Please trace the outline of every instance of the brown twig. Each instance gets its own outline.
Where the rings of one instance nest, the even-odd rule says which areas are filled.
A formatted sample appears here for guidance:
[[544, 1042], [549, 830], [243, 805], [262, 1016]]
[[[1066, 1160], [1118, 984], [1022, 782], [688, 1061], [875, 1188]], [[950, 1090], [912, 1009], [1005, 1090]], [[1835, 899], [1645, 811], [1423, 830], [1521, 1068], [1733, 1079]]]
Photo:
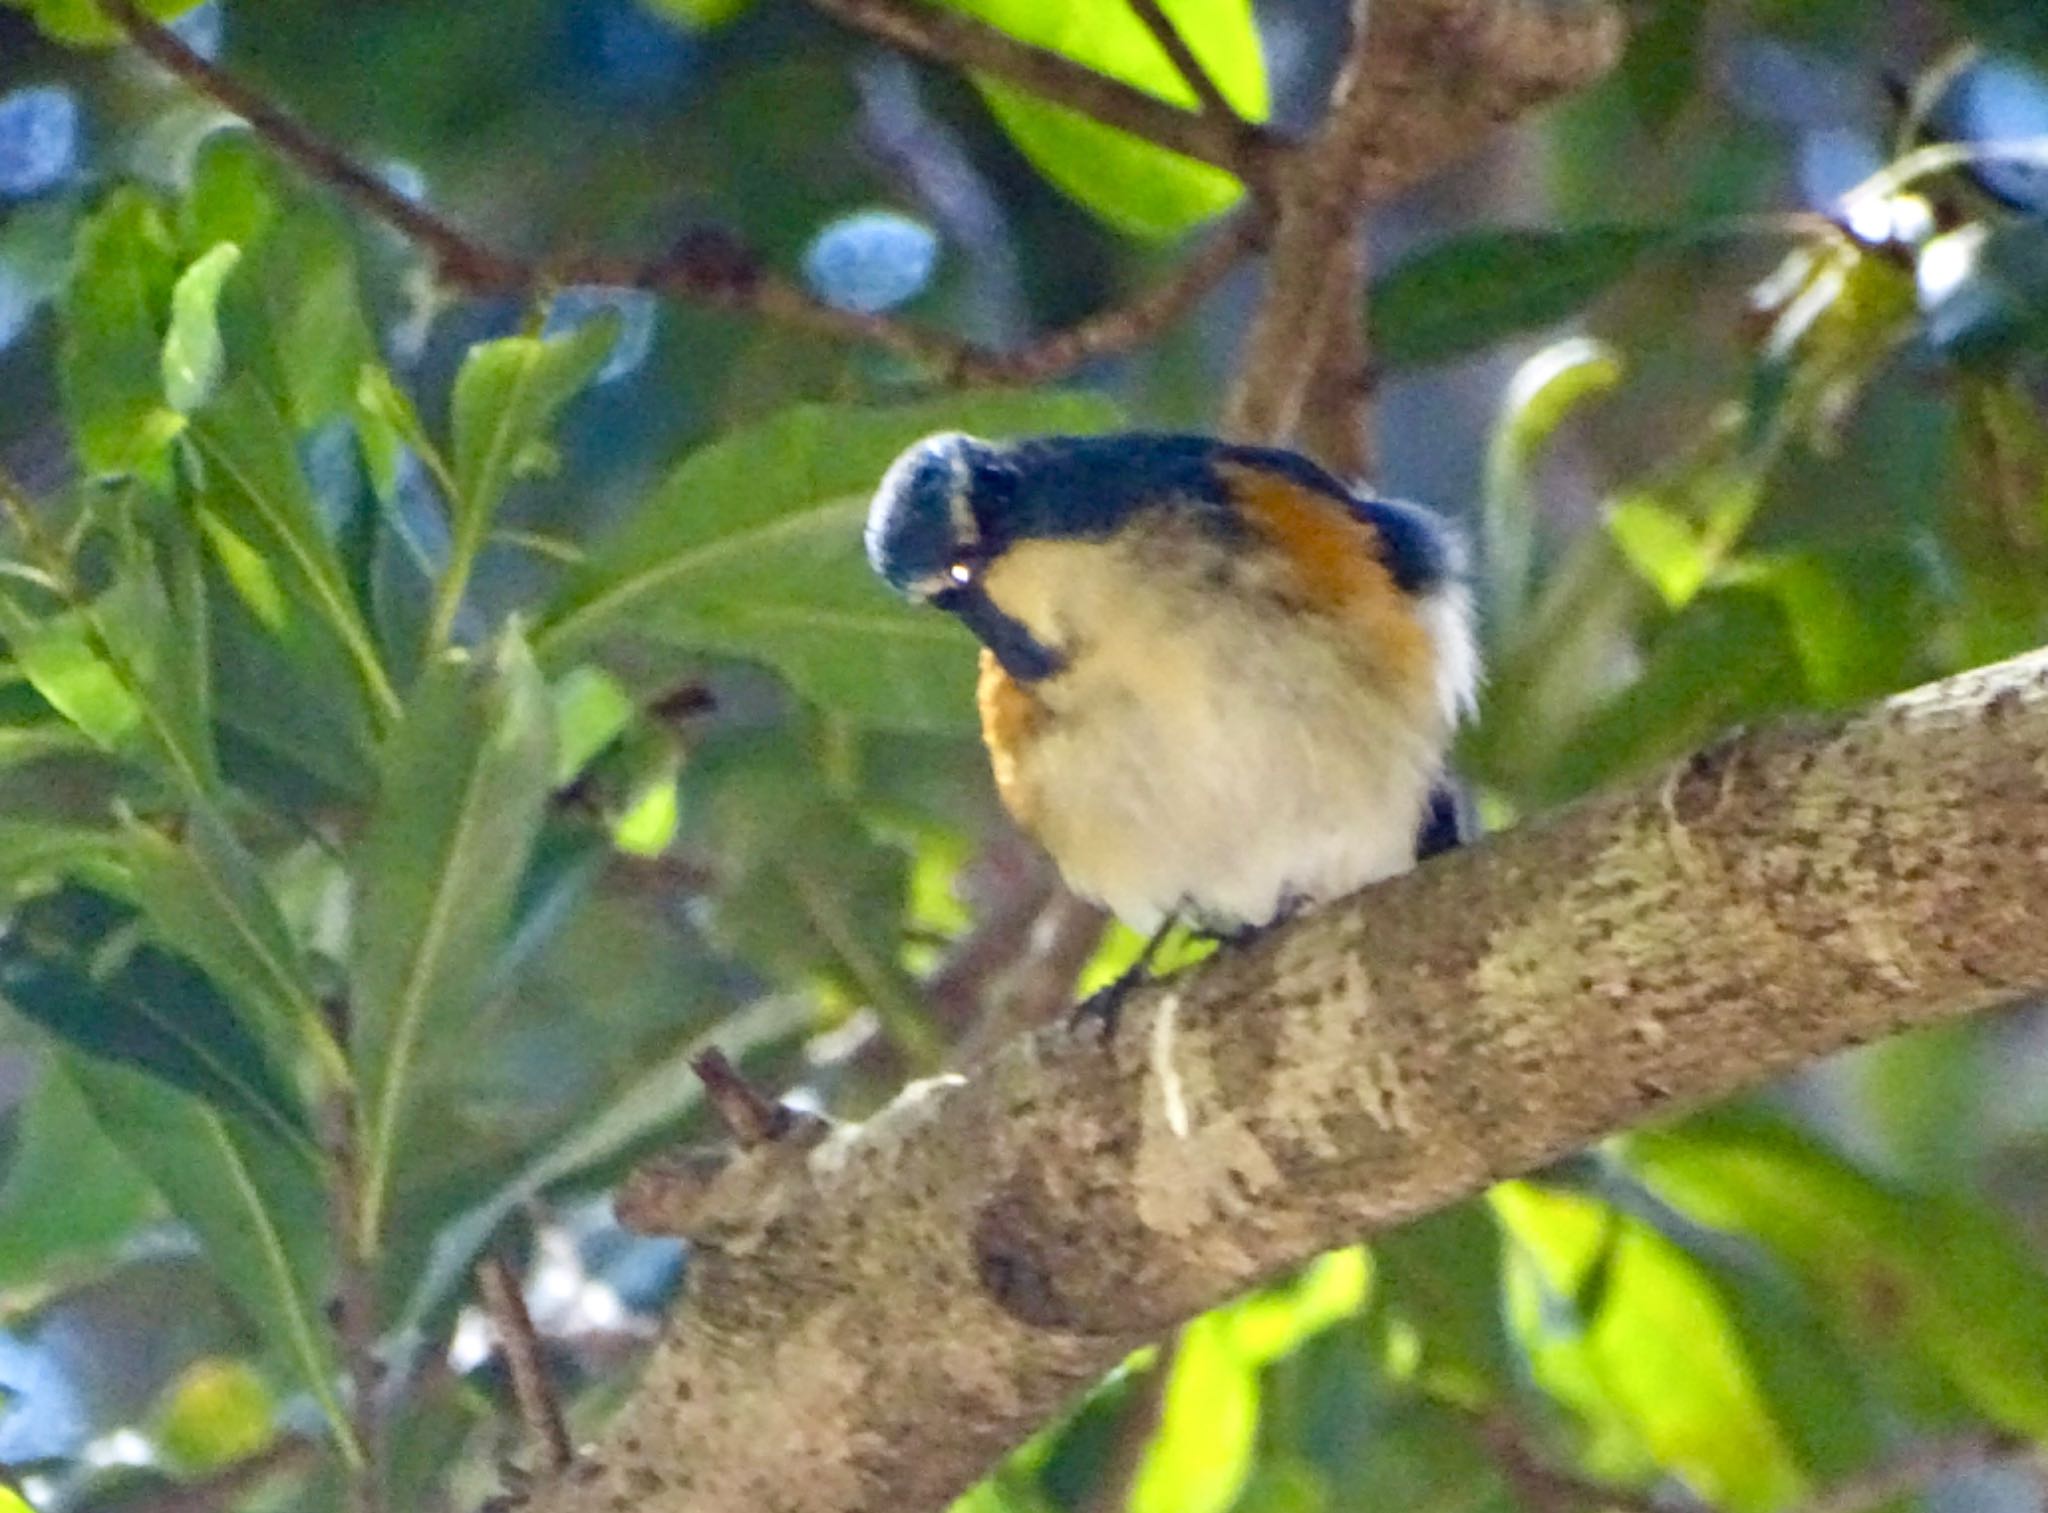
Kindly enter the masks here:
[[1180, 30], [1166, 13], [1158, 0], [1125, 0], [1196, 96], [1204, 116], [1219, 120], [1236, 121], [1242, 120], [1209, 71], [1196, 56]]
[[[106, 0], [106, 8], [139, 50], [177, 78], [247, 122], [276, 151], [316, 181], [332, 187], [427, 251], [445, 279], [471, 292], [507, 294], [580, 283], [634, 288], [709, 307], [746, 313], [830, 339], [875, 347], [928, 371], [938, 382], [968, 386], [1037, 382], [1060, 376], [1092, 358], [1132, 349], [1184, 314], [1257, 243], [1258, 225], [1242, 221], [1151, 291], [1012, 350], [993, 349], [899, 317], [839, 309], [766, 267], [752, 248], [726, 232], [704, 228], [685, 237], [667, 255], [649, 261], [587, 254], [530, 261], [498, 251], [396, 190], [383, 179], [244, 83], [199, 54], [128, 0]], [[968, 37], [970, 50], [984, 45], [983, 33], [1031, 56], [1042, 53], [964, 17], [934, 10], [935, 27], [915, 30], [934, 46]], [[1075, 72], [1104, 85], [1112, 96], [1132, 95], [1166, 116], [1199, 123], [1201, 119], [1049, 52], [1042, 55], [1058, 61], [1057, 75]], [[869, 19], [897, 8], [867, 0], [818, 0], [827, 9], [839, 7]], [[961, 53], [958, 60], [982, 66], [977, 54]]]
[[1254, 319], [1224, 417], [1224, 430], [1247, 439], [1278, 443], [1294, 436], [1320, 366], [1326, 335], [1339, 324], [1362, 321], [1365, 311], [1346, 294], [1344, 243], [1359, 234], [1364, 211], [1472, 149], [1488, 129], [1600, 76], [1618, 60], [1624, 28], [1619, 12], [1598, 0], [1378, 0], [1353, 0], [1353, 42], [1316, 136], [1276, 170], [1273, 196], [1278, 209], [1264, 300]]
[[1265, 181], [1274, 160], [1288, 149], [1286, 143], [1268, 128], [1245, 121], [1232, 112], [1221, 115], [1187, 110], [1054, 51], [1029, 44], [961, 12], [911, 0], [812, 0], [815, 9], [913, 55], [984, 73], [1161, 146], [1230, 171], [1255, 189]]
[[1474, 1433], [1524, 1513], [1583, 1513], [1589, 1509], [1610, 1509], [1625, 1513], [1672, 1513], [1647, 1493], [1596, 1482], [1551, 1465], [1529, 1442], [1520, 1425], [1507, 1412], [1496, 1410], [1472, 1413], [1471, 1421]]
[[1047, 1023], [1072, 1004], [1075, 983], [1100, 943], [1108, 921], [1103, 911], [1060, 888], [1035, 923], [1030, 956], [1019, 969], [1014, 989], [1002, 1003], [991, 1004], [955, 1048], [951, 1060], [957, 1067], [975, 1064], [1018, 1033]]
[[746, 1149], [773, 1143], [788, 1134], [795, 1125], [796, 1115], [789, 1107], [763, 1094], [751, 1084], [722, 1051], [712, 1047], [694, 1058], [691, 1064], [702, 1081], [707, 1100], [739, 1147]]
[[163, 1487], [119, 1502], [120, 1513], [216, 1513], [241, 1505], [242, 1497], [270, 1478], [312, 1465], [323, 1447], [315, 1440], [283, 1435], [263, 1449], [195, 1479]]
[[2023, 1460], [2039, 1462], [2039, 1447], [2013, 1432], [1986, 1428], [1966, 1431], [1917, 1443], [1867, 1469], [1846, 1477], [1808, 1499], [1796, 1513], [1867, 1513], [1900, 1497], [1916, 1493], [1944, 1476], [1995, 1462]]
[[491, 1321], [523, 1424], [532, 1443], [540, 1449], [545, 1471], [561, 1472], [573, 1461], [574, 1453], [562, 1411], [547, 1372], [542, 1345], [516, 1276], [502, 1258], [492, 1254], [478, 1262], [475, 1273], [479, 1294]]
[[351, 1390], [349, 1430], [358, 1448], [359, 1463], [350, 1466], [348, 1496], [351, 1513], [383, 1513], [386, 1496], [382, 1396], [385, 1375], [377, 1353], [378, 1328], [376, 1293], [371, 1248], [363, 1231], [355, 1105], [345, 1093], [337, 1092], [325, 1102], [326, 1138], [330, 1159], [329, 1217], [336, 1252], [334, 1322]]

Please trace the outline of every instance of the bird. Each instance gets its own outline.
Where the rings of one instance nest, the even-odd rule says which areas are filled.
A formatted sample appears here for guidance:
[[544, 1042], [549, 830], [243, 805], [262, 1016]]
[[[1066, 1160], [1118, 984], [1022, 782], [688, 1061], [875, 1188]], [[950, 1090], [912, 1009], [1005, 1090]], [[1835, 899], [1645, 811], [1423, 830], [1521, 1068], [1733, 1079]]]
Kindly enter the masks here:
[[909, 447], [884, 472], [867, 515], [863, 541], [871, 567], [899, 595], [952, 616], [981, 642], [978, 713], [997, 792], [1011, 816], [1048, 851], [1069, 888], [1158, 942], [1177, 921], [1216, 936], [1241, 937], [1406, 869], [1461, 838], [1461, 803], [1447, 763], [1452, 738], [1475, 701], [1480, 673], [1460, 540], [1446, 519], [1423, 507], [1356, 491], [1304, 455], [1192, 434], [1134, 433], [993, 441], [955, 432], [929, 436]]

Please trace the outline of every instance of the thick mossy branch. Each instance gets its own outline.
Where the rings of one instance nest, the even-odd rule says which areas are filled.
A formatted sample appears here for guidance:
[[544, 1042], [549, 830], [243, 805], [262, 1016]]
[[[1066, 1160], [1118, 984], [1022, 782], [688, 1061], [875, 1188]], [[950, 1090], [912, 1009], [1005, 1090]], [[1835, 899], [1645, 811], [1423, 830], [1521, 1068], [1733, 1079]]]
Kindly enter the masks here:
[[936, 1510], [1133, 1346], [1309, 1256], [1464, 1197], [1651, 1116], [1712, 1100], [1903, 1027], [1949, 1019], [2048, 991], [2048, 936], [2032, 919], [2048, 878], [2048, 652], [1924, 688], [1849, 719], [1730, 739], [1629, 793], [1602, 798], [1430, 864], [1133, 999], [1112, 1042], [1058, 1027], [1015, 1041], [973, 1075], [913, 1086], [880, 1116], [784, 1160], [735, 1163], [691, 1269], [688, 1291], [633, 1403], [570, 1474], [535, 1495], [542, 1513]]

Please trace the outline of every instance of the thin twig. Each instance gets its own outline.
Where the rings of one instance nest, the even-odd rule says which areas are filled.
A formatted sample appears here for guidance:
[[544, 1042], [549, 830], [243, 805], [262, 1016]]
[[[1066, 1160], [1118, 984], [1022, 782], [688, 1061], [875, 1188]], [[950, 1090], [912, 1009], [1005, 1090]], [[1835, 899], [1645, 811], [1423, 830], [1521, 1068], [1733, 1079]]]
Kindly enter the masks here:
[[1031, 954], [1019, 969], [1013, 990], [1001, 1003], [992, 1003], [954, 1049], [951, 1059], [957, 1067], [975, 1064], [1019, 1032], [1045, 1024], [1073, 1003], [1075, 983], [1100, 943], [1108, 921], [1103, 911], [1061, 888], [1035, 923]]
[[1264, 214], [1248, 206], [1224, 225], [1162, 281], [1123, 304], [1110, 307], [1061, 330], [1051, 332], [1010, 353], [993, 353], [967, 359], [954, 370], [961, 379], [972, 384], [1033, 383], [1063, 376], [1095, 358], [1133, 351], [1176, 323], [1210, 293], [1261, 244], [1267, 234]]
[[1597, 0], [1353, 0], [1353, 42], [1315, 137], [1279, 167], [1272, 191], [1278, 217], [1272, 238], [1266, 296], [1254, 319], [1224, 416], [1224, 430], [1245, 439], [1283, 443], [1295, 434], [1322, 359], [1325, 336], [1339, 324], [1363, 320], [1364, 312], [1346, 297], [1342, 244], [1359, 233], [1363, 211], [1472, 150], [1490, 129], [1600, 76], [1618, 60], [1624, 29], [1619, 11]]
[[336, 1252], [334, 1323], [351, 1389], [349, 1431], [358, 1450], [349, 1471], [348, 1494], [350, 1513], [384, 1513], [386, 1492], [382, 1403], [383, 1371], [377, 1355], [378, 1327], [374, 1272], [361, 1222], [356, 1114], [351, 1098], [339, 1091], [325, 1101], [326, 1137], [330, 1159], [329, 1217]]
[[492, 1324], [527, 1436], [540, 1450], [544, 1469], [551, 1473], [565, 1469], [574, 1459], [573, 1445], [545, 1363], [542, 1345], [516, 1276], [502, 1258], [492, 1254], [478, 1262], [475, 1274], [479, 1293]]
[[2023, 1460], [2038, 1463], [2039, 1448], [2021, 1436], [2002, 1430], [1985, 1428], [1965, 1431], [1916, 1443], [1868, 1468], [1846, 1477], [1808, 1499], [1795, 1513], [1866, 1513], [1898, 1498], [1921, 1491], [1944, 1476], [1994, 1463]]
[[1610, 1509], [1625, 1513], [1671, 1513], [1646, 1492], [1596, 1482], [1551, 1465], [1529, 1442], [1520, 1425], [1507, 1412], [1496, 1410], [1471, 1413], [1471, 1423], [1475, 1434], [1524, 1513], [1582, 1513], [1588, 1509]]
[[795, 1111], [757, 1090], [720, 1050], [711, 1047], [693, 1059], [691, 1064], [703, 1083], [706, 1099], [740, 1147], [750, 1148], [772, 1143], [788, 1134], [795, 1124]]
[[266, 1448], [189, 1481], [179, 1482], [121, 1500], [119, 1513], [217, 1513], [243, 1505], [244, 1495], [272, 1477], [311, 1466], [323, 1447], [315, 1440], [287, 1435], [273, 1440]]
[[[238, 116], [282, 156], [318, 182], [332, 187], [427, 251], [446, 280], [472, 293], [531, 293], [563, 285], [587, 284], [634, 288], [708, 307], [756, 316], [831, 339], [874, 347], [927, 370], [941, 383], [970, 387], [1043, 381], [1060, 376], [1092, 358], [1133, 349], [1185, 313], [1253, 247], [1261, 233], [1257, 223], [1239, 222], [1153, 290], [1012, 350], [993, 349], [905, 319], [833, 307], [765, 266], [756, 252], [731, 234], [707, 227], [686, 235], [666, 255], [649, 260], [589, 254], [530, 260], [497, 251], [387, 184], [383, 179], [246, 84], [197, 53], [129, 0], [106, 0], [106, 7], [140, 51], [195, 90]], [[936, 11], [938, 35], [949, 36], [956, 21], [973, 37], [985, 30], [1013, 48], [1025, 46], [965, 18]], [[1144, 99], [1171, 116], [1200, 120], [1047, 52], [1062, 66]], [[871, 0], [831, 0], [866, 14]]]
[[1230, 171], [1254, 189], [1264, 182], [1274, 161], [1287, 150], [1287, 143], [1268, 128], [1243, 120], [1225, 107], [1226, 114], [1189, 111], [1046, 48], [1037, 47], [956, 10], [910, 0], [811, 0], [816, 10], [916, 56], [984, 73], [1161, 146]]
[[1222, 91], [1213, 76], [1196, 56], [1178, 27], [1166, 13], [1159, 0], [1127, 0], [1128, 5], [1147, 29], [1195, 95], [1205, 116], [1219, 120], [1238, 121], [1242, 119]]

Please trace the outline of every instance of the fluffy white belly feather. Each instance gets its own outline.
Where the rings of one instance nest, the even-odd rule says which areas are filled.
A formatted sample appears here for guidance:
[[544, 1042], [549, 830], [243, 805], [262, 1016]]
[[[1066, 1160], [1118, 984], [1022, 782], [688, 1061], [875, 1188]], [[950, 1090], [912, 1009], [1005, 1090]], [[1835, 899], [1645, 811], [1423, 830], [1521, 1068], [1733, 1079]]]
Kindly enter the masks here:
[[[1076, 552], [1047, 561], [1036, 544], [1018, 553], [1032, 573], [999, 572], [991, 582], [1034, 623], [1055, 625], [1070, 651], [1067, 669], [1034, 689], [1045, 711], [1017, 762], [1021, 789], [1032, 795], [1029, 822], [1076, 891], [1103, 904], [1134, 928], [1147, 929], [1179, 910], [1218, 930], [1263, 924], [1298, 904], [1323, 902], [1407, 869], [1459, 704], [1469, 697], [1472, 673], [1461, 604], [1446, 601], [1425, 613], [1437, 653], [1426, 685], [1360, 663], [1326, 625], [1255, 596], [1147, 594], [1135, 605], [1125, 571], [1092, 593], [1095, 564]], [[1059, 583], [1052, 603], [1032, 603], [1031, 581]]]

